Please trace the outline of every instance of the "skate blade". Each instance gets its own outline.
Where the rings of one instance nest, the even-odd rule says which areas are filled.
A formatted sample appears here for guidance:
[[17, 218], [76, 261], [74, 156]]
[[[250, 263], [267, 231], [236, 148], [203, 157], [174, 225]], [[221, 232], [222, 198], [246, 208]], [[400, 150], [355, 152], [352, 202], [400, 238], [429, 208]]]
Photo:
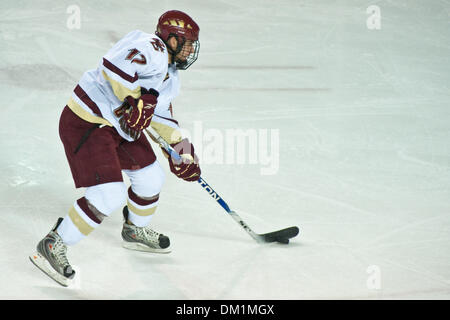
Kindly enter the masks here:
[[170, 253], [171, 251], [170, 247], [162, 249], [152, 248], [140, 243], [135, 242], [131, 242], [123, 241], [122, 244], [123, 247], [127, 249], [132, 250], [146, 252], [159, 253], [163, 254]]
[[37, 253], [36, 253], [29, 256], [30, 261], [51, 278], [62, 286], [67, 287], [74, 283], [74, 279], [70, 279], [65, 277], [57, 272], [53, 269], [48, 261], [41, 254]]

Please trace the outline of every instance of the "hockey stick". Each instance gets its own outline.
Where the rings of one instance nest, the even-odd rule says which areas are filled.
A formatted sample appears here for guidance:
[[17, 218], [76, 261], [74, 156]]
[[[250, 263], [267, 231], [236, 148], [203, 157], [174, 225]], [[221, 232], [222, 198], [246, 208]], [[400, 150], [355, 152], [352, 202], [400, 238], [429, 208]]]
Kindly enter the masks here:
[[[296, 226], [290, 227], [272, 232], [268, 233], [260, 234], [255, 233], [243, 220], [235, 211], [231, 209], [221, 196], [220, 197], [211, 186], [200, 176], [197, 182], [198, 182], [204, 190], [208, 192], [213, 199], [247, 232], [251, 237], [259, 243], [270, 242], [277, 242], [285, 244], [289, 244], [289, 239], [298, 235], [300, 229]], [[181, 161], [181, 157], [151, 126], [144, 130], [151, 138], [167, 151], [170, 156], [177, 161]]]

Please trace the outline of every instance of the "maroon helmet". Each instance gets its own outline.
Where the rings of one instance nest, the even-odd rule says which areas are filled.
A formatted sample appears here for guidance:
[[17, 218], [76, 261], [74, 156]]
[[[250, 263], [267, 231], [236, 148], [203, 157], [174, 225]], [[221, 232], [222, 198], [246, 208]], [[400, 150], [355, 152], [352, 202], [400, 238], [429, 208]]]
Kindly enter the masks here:
[[[199, 51], [199, 27], [195, 21], [190, 16], [183, 12], [176, 10], [166, 11], [160, 18], [157, 25], [155, 34], [163, 40], [172, 56], [172, 62], [176, 64], [177, 69], [185, 70], [197, 60]], [[190, 50], [188, 55], [185, 60], [176, 59], [176, 57], [183, 49], [185, 43], [189, 44], [189, 49], [184, 50]], [[170, 37], [176, 37], [178, 44], [176, 50], [172, 50], [167, 44]]]

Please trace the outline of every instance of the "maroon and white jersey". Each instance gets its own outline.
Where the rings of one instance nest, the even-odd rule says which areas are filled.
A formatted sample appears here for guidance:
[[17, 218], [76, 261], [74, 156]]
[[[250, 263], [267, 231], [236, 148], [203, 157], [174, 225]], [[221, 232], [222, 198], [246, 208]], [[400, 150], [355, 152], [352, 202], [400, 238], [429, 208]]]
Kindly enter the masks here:
[[151, 125], [166, 139], [172, 143], [182, 138], [178, 136], [178, 123], [172, 118], [171, 107], [171, 102], [179, 93], [180, 85], [177, 70], [174, 65], [168, 65], [168, 54], [166, 46], [158, 36], [137, 30], [129, 33], [112, 47], [102, 58], [96, 69], [85, 72], [73, 92], [68, 104], [69, 108], [84, 120], [93, 123], [97, 123], [114, 127], [122, 137], [129, 141], [134, 140], [120, 129], [119, 120], [122, 113], [121, 107], [126, 97], [131, 96], [136, 99], [140, 97], [142, 88], [148, 89], [152, 88], [160, 92]]

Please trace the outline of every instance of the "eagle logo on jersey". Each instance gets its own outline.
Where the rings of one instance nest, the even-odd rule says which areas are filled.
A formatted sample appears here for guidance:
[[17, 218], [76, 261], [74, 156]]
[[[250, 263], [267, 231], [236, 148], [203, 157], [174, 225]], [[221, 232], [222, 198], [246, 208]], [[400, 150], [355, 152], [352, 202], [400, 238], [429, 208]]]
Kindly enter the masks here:
[[164, 43], [162, 43], [159, 39], [155, 38], [153, 38], [150, 42], [155, 50], [158, 51], [163, 52], [165, 51], [165, 47]]

